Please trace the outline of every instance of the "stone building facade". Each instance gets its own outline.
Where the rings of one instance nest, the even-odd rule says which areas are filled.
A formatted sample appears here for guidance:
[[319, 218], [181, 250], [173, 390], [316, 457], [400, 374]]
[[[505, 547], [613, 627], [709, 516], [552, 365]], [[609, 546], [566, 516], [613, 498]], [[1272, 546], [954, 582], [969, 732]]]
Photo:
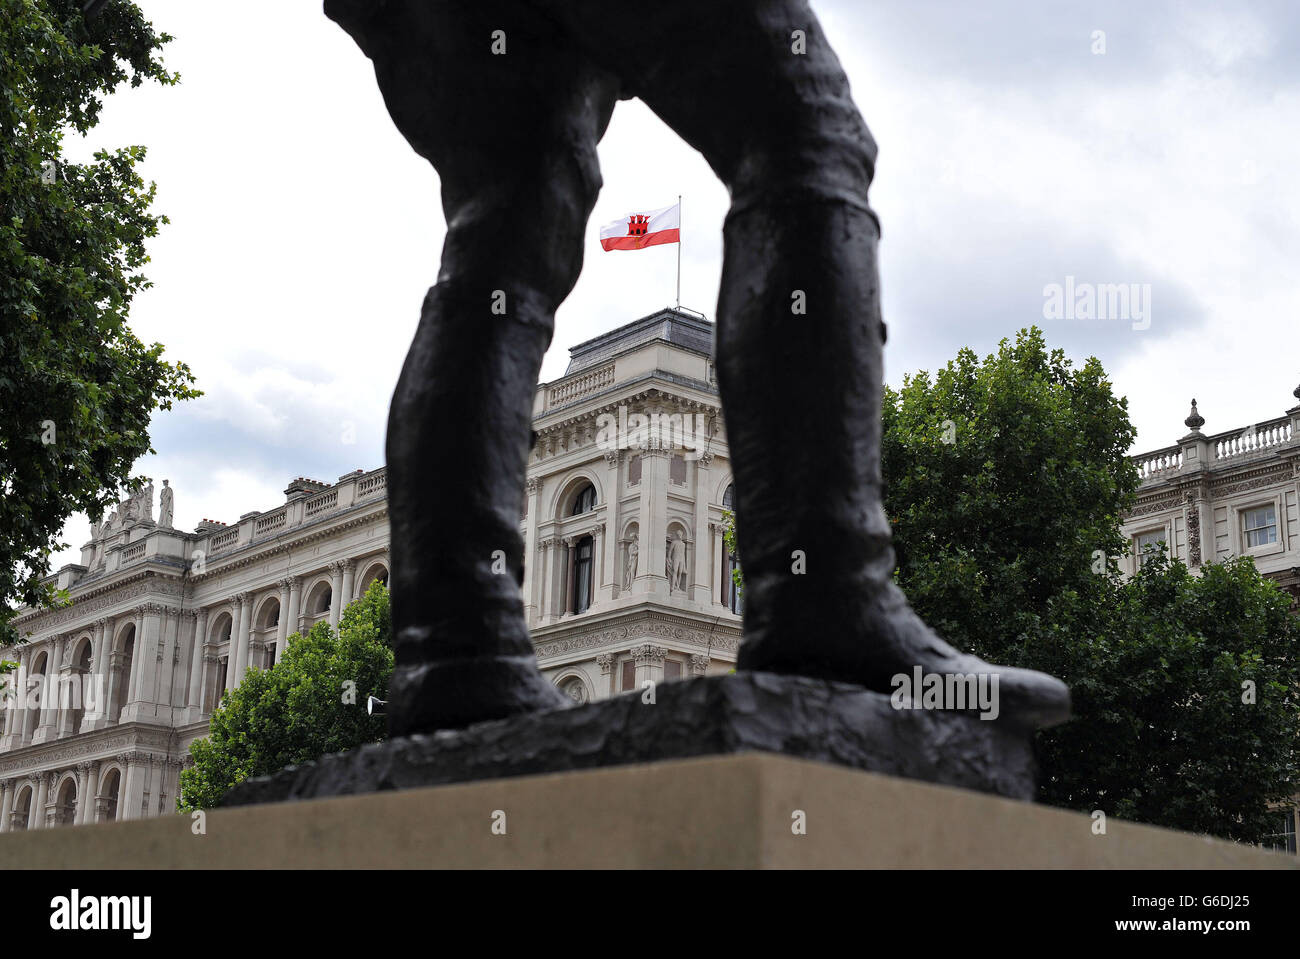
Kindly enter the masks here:
[[[1235, 556], [1252, 556], [1257, 568], [1300, 601], [1300, 405], [1288, 409], [1284, 415], [1255, 424], [1205, 436], [1200, 429], [1206, 423], [1193, 399], [1191, 413], [1184, 422], [1190, 431], [1173, 445], [1133, 457], [1142, 478], [1135, 505], [1126, 517], [1122, 528], [1133, 549], [1124, 560], [1126, 573], [1136, 573], [1146, 547], [1164, 542], [1171, 556], [1180, 559], [1193, 571], [1205, 563], [1220, 562]], [[1300, 400], [1300, 386], [1294, 396]]]
[[[79, 563], [63, 567], [54, 578], [72, 601], [62, 609], [22, 611], [14, 622], [28, 642], [0, 654], [20, 667], [0, 720], [0, 831], [149, 817], [172, 811], [191, 742], [206, 735], [209, 712], [251, 667], [269, 667], [281, 657], [288, 636], [326, 619], [336, 625], [342, 608], [377, 579], [387, 580], [389, 565], [385, 469], [347, 473], [332, 485], [299, 477], [287, 485], [284, 503], [269, 511], [246, 513], [233, 526], [205, 520], [191, 533], [172, 528], [173, 492], [165, 483], [155, 520], [152, 488], [131, 499], [93, 528]], [[578, 702], [643, 688], [643, 683], [732, 668], [740, 639], [740, 603], [722, 533], [723, 512], [731, 505], [730, 471], [711, 356], [712, 326], [687, 312], [666, 309], [574, 347], [565, 376], [537, 388], [534, 410], [536, 442], [528, 463], [526, 508], [519, 525], [526, 545], [523, 601], [543, 673]]]

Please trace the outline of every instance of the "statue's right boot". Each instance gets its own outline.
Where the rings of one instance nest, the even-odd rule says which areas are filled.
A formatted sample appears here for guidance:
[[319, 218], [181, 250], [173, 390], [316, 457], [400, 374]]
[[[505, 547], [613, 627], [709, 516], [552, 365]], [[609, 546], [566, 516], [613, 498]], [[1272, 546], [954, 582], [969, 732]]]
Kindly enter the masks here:
[[553, 331], [553, 310], [544, 298], [525, 290], [506, 290], [506, 315], [491, 314], [491, 290], [476, 284], [441, 283], [430, 290], [391, 405], [387, 439], [388, 489], [391, 529], [393, 626], [396, 664], [389, 688], [388, 725], [393, 736], [431, 731], [571, 704], [538, 670], [520, 596], [524, 549], [519, 529], [526, 461], [530, 449], [532, 401], [542, 359]]
[[727, 219], [723, 291], [719, 302], [718, 370], [737, 499], [737, 537], [745, 581], [743, 638], [737, 667], [851, 682], [879, 692], [893, 692], [898, 675], [912, 679], [917, 666], [925, 673], [997, 676], [997, 707], [1001, 718], [1028, 726], [1049, 725], [1069, 717], [1069, 692], [1062, 682], [1042, 673], [990, 664], [954, 649], [918, 618], [893, 580], [895, 563], [888, 520], [883, 509], [880, 463], [883, 341], [877, 273], [878, 226], [868, 207], [821, 195], [789, 193], [783, 198], [771, 196], [734, 209]]

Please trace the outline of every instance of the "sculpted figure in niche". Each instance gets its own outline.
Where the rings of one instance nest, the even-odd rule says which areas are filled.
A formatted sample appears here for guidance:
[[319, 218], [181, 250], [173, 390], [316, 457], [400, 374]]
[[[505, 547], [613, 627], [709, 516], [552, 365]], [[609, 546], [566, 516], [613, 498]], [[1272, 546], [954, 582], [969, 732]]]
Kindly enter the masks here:
[[631, 589], [637, 573], [637, 569], [639, 548], [637, 542], [638, 533], [633, 532], [626, 548], [626, 552], [624, 576], [624, 589]]
[[686, 590], [687, 567], [686, 558], [686, 545], [680, 530], [675, 530], [668, 543], [666, 570], [669, 581], [669, 593], [675, 589]]

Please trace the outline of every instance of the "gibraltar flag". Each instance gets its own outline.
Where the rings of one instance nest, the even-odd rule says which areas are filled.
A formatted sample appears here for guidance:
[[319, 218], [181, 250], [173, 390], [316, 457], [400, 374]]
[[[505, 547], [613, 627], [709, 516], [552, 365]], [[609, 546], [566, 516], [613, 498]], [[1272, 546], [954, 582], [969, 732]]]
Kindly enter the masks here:
[[680, 242], [680, 201], [674, 206], [646, 212], [632, 214], [602, 226], [600, 232], [601, 245], [604, 250], [638, 250], [650, 246]]

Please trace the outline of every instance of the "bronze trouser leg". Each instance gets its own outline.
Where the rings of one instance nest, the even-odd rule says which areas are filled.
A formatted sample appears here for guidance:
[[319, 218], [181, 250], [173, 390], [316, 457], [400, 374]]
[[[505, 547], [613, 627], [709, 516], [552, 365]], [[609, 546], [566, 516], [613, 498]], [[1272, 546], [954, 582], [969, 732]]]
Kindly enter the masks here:
[[[430, 290], [391, 405], [387, 442], [396, 667], [390, 688], [390, 731], [396, 735], [454, 727], [569, 702], [537, 670], [520, 596], [524, 557], [519, 527], [533, 398], [543, 355], [552, 337], [555, 309], [573, 287], [581, 268], [583, 235], [601, 183], [595, 150], [615, 103], [616, 84], [572, 50], [550, 26], [509, 4], [390, 1], [379, 15], [348, 25], [372, 60], [390, 112], [406, 137], [439, 171], [448, 228], [437, 284]], [[491, 54], [492, 30], [506, 31], [507, 55]], [[494, 561], [504, 554], [508, 576], [494, 572]]]

